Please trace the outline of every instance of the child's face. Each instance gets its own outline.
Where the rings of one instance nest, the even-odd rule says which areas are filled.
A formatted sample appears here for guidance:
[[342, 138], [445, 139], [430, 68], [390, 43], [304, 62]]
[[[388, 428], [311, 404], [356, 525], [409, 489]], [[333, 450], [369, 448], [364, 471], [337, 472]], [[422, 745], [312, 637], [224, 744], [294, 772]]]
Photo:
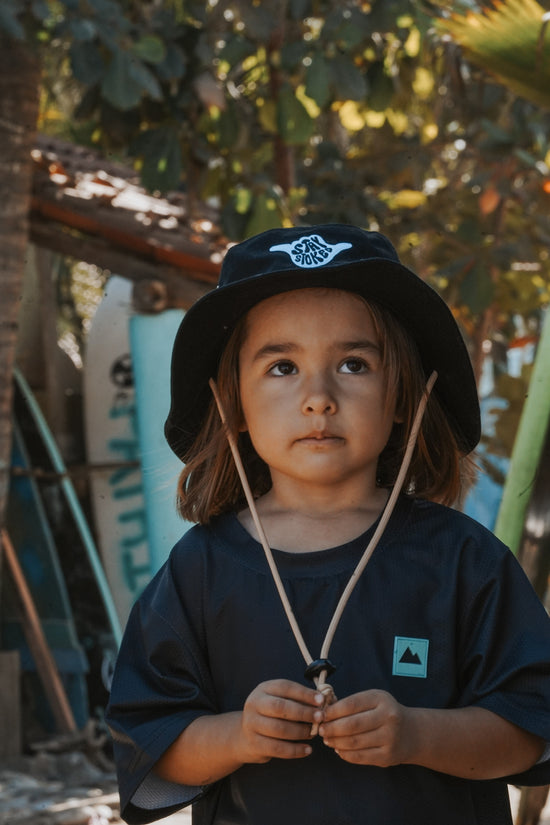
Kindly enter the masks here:
[[245, 340], [240, 352], [240, 394], [244, 420], [242, 428], [248, 431], [256, 451], [270, 468], [274, 492], [280, 484], [295, 492], [345, 485], [347, 493], [367, 494], [375, 488], [377, 460], [389, 437], [395, 418], [394, 403], [386, 398], [386, 385], [378, 339], [368, 307], [356, 294], [338, 290], [303, 289], [277, 295], [258, 304], [248, 315]]

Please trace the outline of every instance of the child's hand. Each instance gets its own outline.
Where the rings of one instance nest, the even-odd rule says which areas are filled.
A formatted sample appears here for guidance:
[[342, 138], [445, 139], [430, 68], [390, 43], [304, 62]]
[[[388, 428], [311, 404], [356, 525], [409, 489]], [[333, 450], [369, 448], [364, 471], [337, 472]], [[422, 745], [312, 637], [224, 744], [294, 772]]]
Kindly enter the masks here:
[[322, 711], [323, 697], [315, 690], [288, 680], [281, 679], [268, 681], [261, 684], [251, 693], [246, 702], [242, 713], [240, 729], [242, 740], [240, 746], [243, 762], [264, 763], [275, 757], [285, 759], [303, 758], [311, 753], [311, 747], [300, 740], [309, 739], [313, 722], [321, 722], [323, 715]]
[[408, 754], [411, 744], [409, 740], [407, 721], [408, 708], [401, 705], [387, 692], [380, 690], [370, 690], [349, 696], [328, 706], [324, 712], [324, 719], [319, 731], [325, 744], [334, 749], [345, 762], [386, 767], [402, 763]]

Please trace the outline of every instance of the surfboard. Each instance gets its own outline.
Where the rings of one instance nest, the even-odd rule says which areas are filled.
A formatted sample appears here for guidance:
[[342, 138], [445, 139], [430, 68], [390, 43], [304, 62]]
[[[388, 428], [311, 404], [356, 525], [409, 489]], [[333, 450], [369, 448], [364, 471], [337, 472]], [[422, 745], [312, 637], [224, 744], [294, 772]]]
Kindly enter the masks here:
[[[89, 669], [85, 654], [78, 638], [65, 580], [60, 566], [52, 533], [36, 482], [33, 477], [31, 465], [19, 423], [16, 419], [13, 424], [12, 455], [11, 461], [13, 470], [6, 511], [6, 527], [15, 549], [20, 566], [38, 614], [43, 632], [55, 662], [77, 726], [82, 728], [89, 717], [88, 697], [86, 675]], [[6, 573], [1, 580], [0, 618], [3, 647], [7, 650], [18, 650], [27, 690], [33, 697], [30, 714], [45, 732], [56, 732], [55, 721], [26, 638], [23, 619], [13, 583]], [[24, 722], [29, 727], [30, 718]]]
[[[115, 657], [121, 638], [121, 628], [109, 587], [86, 516], [58, 447], [35, 396], [21, 372], [14, 368], [14, 414], [15, 418], [14, 463], [25, 471], [20, 479], [15, 477], [10, 505], [12, 509], [8, 524], [13, 533], [12, 541], [44, 627], [45, 634], [63, 679], [68, 682], [67, 693], [77, 725], [84, 725], [96, 708], [104, 707]], [[26, 659], [25, 647], [18, 645]]]
[[84, 410], [87, 456], [90, 467], [90, 485], [94, 521], [103, 563], [121, 623], [125, 624], [132, 605], [145, 586], [167, 557], [172, 547], [189, 526], [177, 515], [175, 503], [176, 486], [181, 464], [172, 453], [164, 439], [163, 428], [169, 405], [169, 376], [172, 344], [183, 313], [179, 310], [169, 310], [153, 315], [135, 313], [132, 306], [132, 282], [115, 274], [108, 280], [105, 294], [91, 323], [84, 363]]
[[172, 309], [153, 315], [135, 314], [130, 319], [130, 337], [137, 406], [137, 432], [140, 448], [145, 507], [151, 567], [154, 573], [162, 565], [174, 544], [191, 525], [179, 516], [176, 509], [176, 490], [178, 477], [182, 467], [181, 463], [173, 453], [166, 442], [163, 429], [170, 403], [170, 366], [172, 345], [184, 312]]
[[[61, 454], [40, 407], [29, 385], [19, 369], [14, 368], [15, 386], [15, 409], [20, 409], [23, 420], [26, 424], [28, 436], [28, 447], [31, 454], [31, 464], [43, 467], [57, 477], [58, 511], [63, 507], [71, 519], [75, 535], [78, 539], [82, 553], [85, 558], [101, 603], [105, 620], [105, 628], [118, 647], [121, 640], [121, 629], [111, 593], [89, 525]], [[57, 523], [55, 508], [51, 505], [50, 525]], [[48, 500], [43, 492], [42, 498], [46, 505]]]
[[83, 387], [85, 436], [87, 459], [90, 469], [90, 492], [94, 526], [103, 564], [121, 625], [125, 624], [132, 605], [152, 575], [147, 528], [139, 443], [137, 433], [136, 400], [129, 337], [129, 319], [132, 313], [132, 282], [116, 275], [108, 280], [104, 295], [92, 320], [86, 345]]

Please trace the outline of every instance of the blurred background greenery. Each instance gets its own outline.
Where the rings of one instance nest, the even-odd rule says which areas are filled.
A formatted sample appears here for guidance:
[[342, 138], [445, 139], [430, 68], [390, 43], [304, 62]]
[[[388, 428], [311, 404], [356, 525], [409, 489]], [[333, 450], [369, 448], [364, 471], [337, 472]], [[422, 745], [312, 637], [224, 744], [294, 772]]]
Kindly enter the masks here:
[[[531, 365], [509, 371], [509, 349], [536, 343], [550, 290], [550, 45], [548, 2], [508, 0], [504, 2], [377, 0], [371, 2], [315, 0], [206, 0], [0, 0], [0, 23], [5, 69], [0, 76], [0, 138], [6, 146], [30, 131], [35, 113], [38, 131], [98, 149], [107, 157], [133, 165], [149, 192], [184, 191], [199, 213], [201, 202], [218, 209], [220, 229], [231, 242], [270, 227], [293, 223], [350, 222], [389, 234], [403, 259], [445, 297], [465, 333], [481, 388], [487, 359], [491, 362], [490, 391], [508, 402], [497, 414], [497, 426], [483, 436], [495, 454], [510, 455]], [[59, 336], [78, 363], [87, 325], [102, 292], [102, 271], [81, 262], [66, 261], [58, 268]], [[15, 265], [1, 267], [6, 295], [15, 295], [21, 274]], [[38, 109], [31, 109], [20, 133], [10, 127], [36, 92]], [[9, 193], [14, 170], [0, 164], [0, 186]]]

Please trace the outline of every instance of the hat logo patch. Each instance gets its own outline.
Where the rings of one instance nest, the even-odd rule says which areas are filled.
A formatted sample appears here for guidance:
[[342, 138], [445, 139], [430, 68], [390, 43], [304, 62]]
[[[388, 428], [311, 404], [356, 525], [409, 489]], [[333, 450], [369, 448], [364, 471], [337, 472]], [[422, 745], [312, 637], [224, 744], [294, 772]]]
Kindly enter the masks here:
[[318, 234], [311, 235], [302, 237], [290, 244], [279, 244], [270, 247], [269, 252], [286, 252], [290, 257], [293, 264], [301, 268], [311, 268], [321, 266], [329, 262], [343, 250], [351, 248], [352, 244], [345, 242], [334, 244], [329, 244]]

